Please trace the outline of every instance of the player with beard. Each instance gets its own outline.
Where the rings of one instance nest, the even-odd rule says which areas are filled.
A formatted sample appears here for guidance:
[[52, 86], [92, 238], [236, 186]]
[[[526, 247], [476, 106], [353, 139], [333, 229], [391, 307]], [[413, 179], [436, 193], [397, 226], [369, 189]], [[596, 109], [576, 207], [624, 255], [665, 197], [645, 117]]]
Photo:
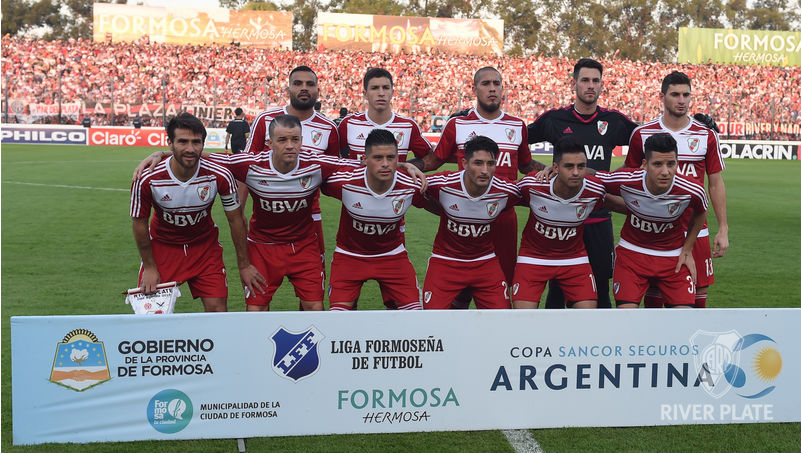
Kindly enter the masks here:
[[[476, 97], [476, 107], [465, 116], [455, 116], [446, 123], [441, 137], [433, 153], [429, 153], [422, 159], [414, 159], [410, 161], [424, 171], [435, 170], [448, 160], [455, 157], [462, 170], [464, 162], [464, 147], [466, 142], [475, 136], [482, 135], [488, 137], [498, 144], [499, 150], [496, 166], [496, 176], [509, 182], [517, 181], [518, 171], [524, 174], [545, 168], [544, 164], [534, 161], [529, 150], [525, 124], [522, 120], [503, 111], [500, 107], [503, 100], [503, 84], [500, 72], [493, 67], [483, 67], [475, 73], [473, 81], [473, 92]], [[508, 210], [501, 214], [495, 222], [491, 237], [508, 285], [512, 282], [517, 255], [517, 218], [514, 210]], [[456, 305], [461, 308], [467, 306], [470, 298], [468, 294], [462, 293], [457, 298]]]
[[[287, 91], [289, 98], [289, 105], [268, 110], [259, 114], [253, 122], [252, 131], [245, 148], [245, 152], [255, 154], [269, 150], [269, 124], [276, 116], [286, 114], [294, 115], [300, 119], [302, 126], [303, 138], [302, 142], [304, 151], [339, 156], [339, 138], [336, 125], [330, 120], [315, 110], [314, 106], [319, 96], [318, 78], [312, 69], [307, 66], [299, 66], [290, 71]], [[324, 262], [325, 248], [318, 195], [312, 207], [318, 238], [321, 258]], [[247, 187], [243, 193], [239, 192], [244, 204], [247, 197]]]
[[[574, 66], [571, 84], [575, 94], [574, 103], [566, 107], [550, 110], [544, 113], [528, 126], [528, 143], [547, 141], [554, 144], [567, 135], [574, 136], [584, 148], [587, 158], [587, 174], [593, 174], [596, 170], [609, 171], [611, 163], [613, 149], [617, 146], [627, 145], [630, 137], [637, 124], [618, 111], [599, 107], [598, 100], [603, 90], [603, 67], [600, 62], [589, 58], [581, 58]], [[604, 209], [592, 213], [585, 223], [584, 234], [584, 243], [595, 278], [598, 296], [598, 308], [611, 308], [611, 301], [609, 297], [609, 280], [612, 274], [614, 255], [614, 242], [610, 212]], [[564, 294], [556, 283], [551, 280], [545, 308], [565, 308]]]
[[[729, 247], [726, 205], [726, 193], [722, 173], [725, 168], [717, 134], [710, 127], [688, 115], [692, 100], [691, 82], [688, 76], [682, 72], [674, 71], [666, 76], [662, 81], [660, 97], [663, 103], [663, 114], [637, 128], [632, 135], [624, 167], [640, 168], [644, 157], [643, 144], [650, 136], [660, 133], [669, 133], [676, 140], [678, 148], [678, 165], [677, 172], [700, 185], [704, 185], [705, 174], [709, 176], [709, 195], [718, 222], [718, 233], [714, 236], [713, 249], [710, 243], [708, 226], [704, 223], [693, 250], [693, 255], [698, 273], [695, 301], [695, 308], [705, 308], [709, 286], [714, 282], [712, 258], [723, 257]], [[660, 292], [655, 288], [651, 288], [646, 294], [644, 303], [647, 308], [658, 308], [664, 305]], [[690, 217], [685, 216], [685, 230]]]

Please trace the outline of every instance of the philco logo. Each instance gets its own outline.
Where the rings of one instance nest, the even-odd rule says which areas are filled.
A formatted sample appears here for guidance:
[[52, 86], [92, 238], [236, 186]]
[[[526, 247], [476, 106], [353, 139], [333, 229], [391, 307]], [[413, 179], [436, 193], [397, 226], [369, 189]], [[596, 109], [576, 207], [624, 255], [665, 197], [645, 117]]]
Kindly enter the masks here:
[[299, 333], [290, 332], [282, 327], [272, 335], [271, 339], [275, 346], [272, 363], [273, 371], [280, 376], [296, 382], [313, 374], [319, 367], [319, 356], [317, 346], [325, 337], [316, 327], [312, 326], [308, 329]]
[[77, 329], [68, 333], [57, 346], [50, 377], [51, 382], [79, 391], [83, 391], [107, 381], [111, 379], [103, 343], [90, 331], [85, 329]]
[[184, 429], [191, 421], [193, 414], [193, 405], [191, 399], [184, 393], [178, 390], [172, 389], [166, 389], [153, 396], [147, 406], [147, 418], [152, 427], [158, 431], [167, 434], [174, 434]]
[[[776, 388], [773, 383], [782, 371], [782, 357], [773, 339], [761, 334], [749, 334], [742, 337], [737, 331], [719, 332], [710, 332], [699, 330], [690, 339], [693, 345], [698, 345], [701, 352], [695, 359], [696, 369], [706, 368], [713, 382], [705, 382], [702, 386], [709, 395], [717, 399], [732, 390], [739, 396], [748, 399], [760, 398], [772, 392]], [[741, 363], [751, 365], [747, 367], [741, 367]]]

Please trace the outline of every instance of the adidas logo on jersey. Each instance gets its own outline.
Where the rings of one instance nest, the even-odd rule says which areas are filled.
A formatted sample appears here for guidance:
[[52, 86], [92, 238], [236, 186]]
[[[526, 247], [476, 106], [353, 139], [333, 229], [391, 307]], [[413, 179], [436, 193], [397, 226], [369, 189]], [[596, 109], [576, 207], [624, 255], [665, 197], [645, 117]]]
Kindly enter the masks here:
[[537, 208], [537, 209], [542, 212], [548, 213], [547, 207], [544, 205]]
[[568, 126], [568, 127], [564, 129], [562, 133], [565, 134], [571, 134], [573, 133], [572, 129]]
[[165, 194], [160, 200], [161, 201], [171, 201], [171, 196], [170, 198], [169, 194]]
[[632, 200], [631, 204], [634, 205], [632, 206], [640, 207], [640, 206], [637, 200]]
[[365, 140], [365, 137], [363, 133], [361, 133], [355, 138], [358, 140]]
[[361, 202], [358, 202], [352, 205], [352, 207], [356, 209], [363, 209], [361, 204], [359, 203]]
[[258, 183], [261, 185], [268, 185], [270, 184], [266, 181], [268, 180], [262, 179], [261, 181], [260, 179]]
[[456, 204], [452, 204], [454, 205], [449, 206], [449, 209], [455, 211], [459, 211], [458, 205]]
[[467, 140], [466, 141], [472, 138], [477, 136], [477, 135], [475, 131], [473, 131], [467, 136]]

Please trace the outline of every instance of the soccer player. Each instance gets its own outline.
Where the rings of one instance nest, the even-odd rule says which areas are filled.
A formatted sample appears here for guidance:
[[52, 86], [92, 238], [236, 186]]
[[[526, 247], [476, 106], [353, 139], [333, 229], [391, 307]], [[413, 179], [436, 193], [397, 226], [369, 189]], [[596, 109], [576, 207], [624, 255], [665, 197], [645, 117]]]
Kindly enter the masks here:
[[[307, 66], [299, 66], [290, 71], [287, 91], [289, 98], [289, 105], [268, 110], [259, 114], [253, 122], [253, 131], [246, 145], [245, 152], [255, 154], [269, 149], [269, 131], [268, 127], [273, 118], [282, 114], [290, 114], [296, 116], [301, 120], [303, 136], [303, 150], [320, 154], [327, 154], [333, 156], [339, 156], [339, 139], [336, 125], [330, 120], [313, 108], [319, 97], [318, 79], [313, 70]], [[321, 221], [322, 217], [319, 205], [319, 200], [315, 200], [312, 208], [319, 241], [321, 260], [325, 261], [325, 245]], [[243, 201], [247, 199], [247, 190], [238, 192]]]
[[470, 289], [477, 308], [482, 309], [510, 308], [508, 286], [494, 249], [492, 241], [488, 240], [497, 218], [506, 210], [512, 210], [521, 197], [514, 184], [502, 180], [494, 176], [499, 147], [492, 139], [484, 136], [477, 136], [464, 143], [463, 171], [455, 172], [445, 172], [429, 177], [426, 194], [436, 205], [440, 220], [439, 228], [433, 244], [433, 251], [429, 260], [423, 291], [423, 309], [448, 309], [457, 295], [465, 289]]
[[235, 154], [242, 152], [245, 147], [247, 139], [250, 133], [250, 128], [245, 118], [243, 109], [239, 107], [234, 110], [235, 118], [226, 126], [226, 133], [225, 150], [228, 151], [230, 142], [231, 148], [231, 152]]
[[[663, 104], [663, 115], [636, 128], [631, 138], [629, 149], [624, 166], [636, 168], [641, 166], [644, 153], [643, 148], [644, 141], [654, 134], [663, 133], [670, 133], [678, 144], [678, 173], [700, 185], [704, 185], [705, 174], [709, 176], [708, 190], [710, 199], [718, 222], [718, 231], [714, 238], [713, 246], [710, 246], [708, 225], [704, 224], [693, 249], [693, 255], [698, 273], [695, 301], [695, 308], [705, 308], [709, 286], [714, 282], [712, 257], [723, 257], [729, 247], [726, 205], [726, 193], [722, 172], [725, 167], [720, 148], [717, 133], [699, 120], [691, 118], [688, 114], [692, 101], [691, 82], [688, 76], [682, 72], [674, 71], [666, 76], [662, 81], [660, 98]], [[662, 307], [664, 303], [659, 292], [654, 289], [647, 292], [645, 298], [645, 306], [650, 308]], [[688, 219], [685, 215], [683, 228], [687, 228]]]
[[[476, 107], [465, 116], [455, 116], [446, 123], [441, 137], [433, 153], [429, 153], [422, 159], [414, 159], [410, 161], [424, 171], [436, 170], [447, 160], [455, 157], [461, 168], [463, 164], [465, 142], [474, 136], [481, 135], [488, 137], [498, 144], [499, 150], [496, 166], [496, 176], [510, 182], [516, 181], [518, 170], [524, 174], [543, 169], [544, 165], [532, 160], [528, 144], [525, 123], [520, 119], [505, 112], [500, 108], [503, 98], [503, 84], [501, 75], [497, 69], [490, 67], [483, 67], [474, 74], [473, 83], [473, 92], [476, 97]], [[496, 221], [491, 237], [507, 282], [511, 286], [517, 254], [517, 221], [515, 211], [510, 209], [502, 213]], [[469, 300], [468, 295], [463, 293], [458, 297], [457, 305], [464, 307]]]
[[359, 159], [364, 154], [365, 140], [368, 134], [374, 129], [380, 128], [388, 130], [394, 134], [398, 145], [398, 156], [399, 162], [405, 162], [410, 151], [418, 158], [422, 158], [431, 151], [432, 145], [422, 134], [418, 124], [411, 118], [404, 117], [392, 111], [391, 105], [394, 89], [392, 76], [387, 70], [380, 68], [370, 68], [363, 77], [364, 97], [368, 105], [367, 111], [352, 114], [345, 117], [339, 124], [338, 129], [340, 140], [340, 149], [342, 153], [348, 152], [351, 159]]
[[[613, 149], [617, 146], [628, 145], [630, 136], [637, 124], [618, 111], [598, 107], [598, 100], [603, 90], [603, 67], [600, 62], [589, 58], [581, 58], [574, 66], [572, 78], [572, 88], [574, 92], [574, 103], [562, 108], [550, 110], [544, 113], [528, 126], [528, 143], [547, 141], [554, 144], [565, 135], [574, 135], [584, 147], [587, 158], [587, 173], [592, 174], [595, 170], [609, 171]], [[603, 209], [592, 213], [585, 223], [583, 239], [597, 286], [599, 308], [611, 308], [608, 281], [611, 277], [614, 255], [614, 241], [610, 211]], [[557, 284], [550, 284], [545, 308], [565, 308], [565, 300], [562, 290]]]
[[330, 309], [336, 311], [351, 311], [365, 281], [374, 279], [378, 281], [384, 303], [389, 309], [412, 310], [421, 309], [419, 289], [414, 268], [408, 258], [400, 228], [405, 213], [411, 205], [425, 207], [421, 184], [414, 182], [410, 176], [397, 171], [398, 163], [397, 143], [393, 134], [387, 130], [375, 129], [369, 133], [365, 142], [365, 166], [355, 171], [333, 174], [323, 186], [324, 193], [342, 201], [342, 207], [336, 247], [333, 257], [329, 287]]
[[[613, 281], [613, 290], [618, 308], [637, 308], [650, 284], [656, 285], [662, 293], [667, 307], [682, 307], [691, 308], [695, 306], [696, 267], [692, 254], [693, 246], [706, 218], [707, 198], [703, 187], [680, 175], [676, 175], [678, 164], [677, 142], [669, 133], [658, 133], [649, 137], [644, 144], [644, 169], [610, 173], [600, 172], [596, 174], [603, 183], [608, 193], [622, 196], [629, 213], [621, 233], [616, 252]], [[682, 220], [685, 210], [692, 211], [688, 229], [684, 229]]]
[[541, 296], [548, 281], [554, 282], [562, 288], [569, 308], [597, 308], [597, 292], [595, 279], [584, 244], [583, 233], [585, 222], [593, 212], [603, 207], [606, 192], [600, 181], [594, 177], [586, 175], [587, 161], [584, 147], [574, 135], [567, 135], [554, 144], [553, 163], [556, 177], [545, 182], [539, 182], [533, 173], [520, 180], [518, 184], [523, 200], [530, 208], [529, 219], [523, 231], [512, 292], [513, 308], [538, 308]]
[[[142, 261], [139, 274], [139, 285], [146, 294], [154, 292], [158, 283], [164, 281], [187, 282], [194, 298], [200, 297], [206, 311], [227, 311], [227, 281], [222, 256], [222, 248], [218, 241], [218, 230], [211, 218], [211, 209], [215, 198], [219, 193], [230, 227], [241, 279], [248, 287], [259, 288], [265, 282], [264, 278], [249, 262], [246, 248], [245, 229], [234, 178], [227, 169], [201, 158], [206, 132], [202, 122], [191, 114], [183, 113], [170, 120], [166, 128], [170, 149], [173, 155], [156, 166], [154, 170], [147, 170], [132, 183], [130, 213], [133, 220], [133, 233]], [[151, 206], [155, 212], [148, 228]]]

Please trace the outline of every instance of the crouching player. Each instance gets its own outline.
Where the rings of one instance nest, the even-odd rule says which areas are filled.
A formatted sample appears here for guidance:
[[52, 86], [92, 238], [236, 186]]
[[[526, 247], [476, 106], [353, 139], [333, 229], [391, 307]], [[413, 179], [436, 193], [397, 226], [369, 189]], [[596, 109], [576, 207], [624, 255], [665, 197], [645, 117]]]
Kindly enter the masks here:
[[499, 148], [493, 140], [484, 136], [477, 136], [464, 143], [463, 171], [440, 173], [429, 178], [427, 194], [440, 217], [440, 223], [429, 262], [423, 290], [423, 309], [449, 309], [455, 296], [465, 289], [470, 289], [477, 308], [484, 309], [501, 309], [510, 307], [507, 284], [490, 234], [496, 219], [501, 213], [514, 208], [520, 198], [519, 192], [514, 184], [506, 182], [494, 176]]
[[[266, 279], [249, 262], [246, 243], [246, 229], [233, 175], [224, 167], [201, 158], [206, 132], [202, 122], [191, 114], [183, 113], [170, 120], [166, 128], [172, 156], [136, 178], [132, 184], [130, 213], [133, 220], [133, 233], [142, 261], [139, 276], [139, 284], [145, 294], [153, 293], [160, 281], [187, 281], [194, 298], [200, 297], [207, 312], [227, 311], [227, 283], [221, 245], [218, 241], [218, 230], [211, 217], [211, 209], [215, 198], [219, 193], [229, 223], [242, 281], [246, 285], [254, 287], [264, 284]], [[148, 227], [151, 208], [156, 212]]]
[[[703, 187], [676, 173], [678, 165], [677, 143], [670, 134], [661, 133], [650, 136], [644, 143], [644, 154], [643, 169], [610, 173], [595, 173], [603, 183], [608, 193], [621, 195], [629, 212], [617, 246], [613, 278], [613, 291], [618, 308], [637, 308], [650, 284], [660, 289], [668, 307], [692, 308], [695, 304], [695, 293], [696, 271], [692, 251], [697, 235], [705, 222], [708, 201]], [[682, 227], [681, 216], [688, 209], [693, 211], [687, 232]]]
[[516, 267], [512, 295], [514, 308], [537, 308], [546, 283], [550, 280], [555, 280], [563, 291], [567, 305], [572, 308], [597, 308], [597, 292], [596, 285], [583, 240], [584, 223], [592, 211], [603, 206], [606, 191], [598, 179], [586, 174], [587, 158], [583, 147], [573, 135], [567, 135], [554, 145], [553, 164], [556, 177], [549, 181], [540, 183], [536, 181], [535, 173], [531, 173], [518, 182], [523, 201], [530, 207], [529, 219], [524, 229]]

